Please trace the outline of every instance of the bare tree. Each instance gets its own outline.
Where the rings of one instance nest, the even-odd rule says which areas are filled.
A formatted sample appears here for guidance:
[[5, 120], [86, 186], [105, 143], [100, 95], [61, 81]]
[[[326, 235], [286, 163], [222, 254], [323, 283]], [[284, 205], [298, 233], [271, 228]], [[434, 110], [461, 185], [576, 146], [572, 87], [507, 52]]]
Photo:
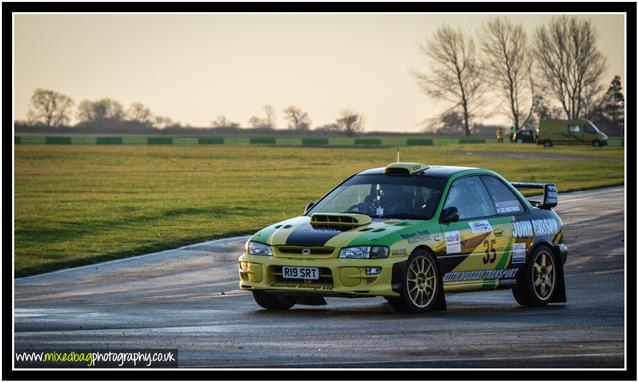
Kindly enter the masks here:
[[481, 107], [481, 97], [485, 91], [485, 87], [481, 77], [480, 68], [477, 61], [475, 44], [471, 38], [467, 38], [459, 28], [455, 29], [448, 25], [444, 25], [437, 29], [432, 38], [424, 45], [420, 45], [421, 51], [432, 60], [431, 68], [428, 73], [421, 73], [415, 72], [419, 85], [423, 91], [431, 97], [452, 103], [451, 109], [461, 109], [463, 117], [465, 135], [471, 135], [471, 119]]
[[284, 117], [288, 122], [288, 127], [291, 129], [303, 131], [308, 130], [310, 127], [311, 122], [309, 117], [307, 113], [301, 109], [294, 106], [291, 106], [284, 110]]
[[347, 109], [340, 111], [339, 116], [337, 119], [337, 124], [341, 126], [346, 135], [350, 137], [355, 135], [363, 131], [364, 125], [365, 120], [363, 115], [357, 113], [350, 109]]
[[264, 105], [263, 108], [266, 115], [263, 119], [259, 117], [255, 116], [251, 117], [248, 122], [253, 128], [268, 129], [274, 129], [275, 127], [274, 112], [274, 108], [270, 105]]
[[117, 101], [107, 98], [106, 98], [95, 101], [83, 100], [78, 107], [78, 119], [83, 122], [100, 122], [108, 120], [113, 120], [118, 121], [124, 118], [123, 106]]
[[263, 106], [264, 111], [266, 115], [264, 121], [268, 128], [274, 129], [276, 128], [275, 115], [275, 110], [273, 106], [269, 104]]
[[156, 116], [154, 119], [154, 126], [160, 129], [164, 129], [171, 126], [175, 125], [175, 123], [172, 119], [168, 117]]
[[537, 28], [534, 45], [534, 51], [540, 62], [539, 68], [543, 78], [554, 97], [561, 104], [564, 111], [569, 119], [578, 119], [583, 111], [586, 93], [596, 89], [607, 66], [606, 60], [596, 46], [597, 38], [597, 33], [591, 20], [575, 16], [562, 15], [552, 18], [548, 25], [543, 25]]
[[218, 116], [216, 120], [215, 121], [211, 121], [211, 127], [216, 128], [239, 128], [239, 124], [235, 122], [233, 122], [229, 120], [224, 116]]
[[153, 120], [153, 116], [149, 108], [138, 102], [136, 102], [131, 104], [127, 110], [126, 115], [128, 120], [132, 121], [137, 122], [144, 125], [152, 125]]
[[[485, 73], [491, 84], [497, 85], [500, 94], [509, 106], [509, 113], [513, 125], [517, 131], [525, 125], [532, 114], [534, 95], [534, 85], [531, 71], [533, 62], [529, 50], [526, 33], [521, 25], [514, 25], [507, 17], [499, 18], [490, 21], [485, 25], [481, 34], [481, 48], [484, 59], [483, 65]], [[525, 115], [521, 108], [524, 103], [530, 105]]]
[[36, 89], [31, 98], [31, 106], [27, 114], [27, 117], [30, 123], [42, 123], [49, 127], [55, 127], [66, 124], [70, 121], [71, 109], [74, 103], [71, 98], [55, 91], [46, 89]]

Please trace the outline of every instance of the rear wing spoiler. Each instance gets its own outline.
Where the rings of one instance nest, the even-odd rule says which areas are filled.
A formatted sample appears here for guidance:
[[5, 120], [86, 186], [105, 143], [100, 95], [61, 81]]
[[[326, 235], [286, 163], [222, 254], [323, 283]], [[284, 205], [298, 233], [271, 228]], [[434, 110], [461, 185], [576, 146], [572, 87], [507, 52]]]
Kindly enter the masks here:
[[531, 204], [535, 207], [545, 209], [550, 209], [554, 207], [558, 204], [558, 193], [556, 185], [552, 183], [535, 183], [515, 182], [511, 182], [511, 185], [518, 189], [543, 189], [543, 201], [537, 201], [528, 199]]

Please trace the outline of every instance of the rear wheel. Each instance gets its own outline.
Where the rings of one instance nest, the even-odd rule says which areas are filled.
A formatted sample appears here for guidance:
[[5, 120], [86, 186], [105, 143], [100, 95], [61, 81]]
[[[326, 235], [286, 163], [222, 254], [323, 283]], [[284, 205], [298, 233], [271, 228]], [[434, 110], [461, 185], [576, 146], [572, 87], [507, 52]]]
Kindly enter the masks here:
[[297, 303], [297, 297], [281, 295], [276, 295], [261, 291], [253, 291], [253, 296], [255, 301], [262, 307], [266, 309], [273, 310], [288, 310]]
[[546, 147], [552, 147], [553, 145], [552, 141], [548, 139], [543, 141], [543, 146]]
[[545, 306], [551, 299], [556, 289], [557, 281], [557, 275], [556, 258], [550, 248], [542, 244], [533, 251], [526, 264], [516, 286], [512, 288], [513, 296], [519, 304], [525, 306]]
[[399, 311], [415, 313], [430, 311], [436, 303], [442, 290], [442, 284], [437, 264], [434, 258], [428, 251], [421, 249], [417, 249], [408, 260], [405, 272], [403, 276], [401, 294], [399, 298], [387, 298], [393, 308]]
[[595, 147], [601, 147], [602, 145], [602, 143], [600, 141], [596, 140], [595, 139], [592, 143], [592, 146]]
[[520, 138], [516, 140], [517, 145], [518, 144], [522, 144], [523, 143], [523, 139]]

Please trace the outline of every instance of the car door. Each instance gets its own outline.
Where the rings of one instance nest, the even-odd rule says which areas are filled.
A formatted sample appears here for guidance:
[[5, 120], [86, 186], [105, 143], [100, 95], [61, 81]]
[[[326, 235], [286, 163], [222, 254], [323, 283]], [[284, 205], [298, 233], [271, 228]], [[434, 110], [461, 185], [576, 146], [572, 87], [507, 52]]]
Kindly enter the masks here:
[[592, 126], [588, 124], [587, 124], [583, 126], [583, 140], [588, 143], [590, 143], [597, 139], [597, 130]]
[[577, 124], [571, 124], [567, 126], [568, 136], [568, 143], [571, 144], [580, 144], [583, 140], [583, 130], [581, 125]]
[[486, 272], [501, 264], [505, 244], [497, 235], [502, 236], [504, 232], [499, 227], [494, 231], [493, 223], [501, 223], [498, 219], [494, 220], [496, 212], [492, 198], [478, 175], [457, 178], [451, 185], [446, 196], [443, 208], [456, 207], [459, 212], [459, 221], [440, 224], [442, 240], [445, 244], [445, 251], [439, 257], [444, 282], [458, 285], [465, 284], [462, 289], [479, 289], [486, 286], [494, 285], [491, 272]]
[[[491, 175], [481, 175], [481, 178], [494, 204], [496, 212], [496, 216], [491, 220], [497, 242], [496, 247], [502, 250], [502, 256], [495, 265], [494, 269], [506, 270], [520, 268], [525, 264], [527, 251], [531, 244], [530, 237], [526, 235], [516, 235], [514, 231], [515, 222], [526, 221], [525, 216], [529, 214], [523, 203], [513, 191], [500, 179]], [[508, 278], [506, 273], [499, 280], [501, 281]]]

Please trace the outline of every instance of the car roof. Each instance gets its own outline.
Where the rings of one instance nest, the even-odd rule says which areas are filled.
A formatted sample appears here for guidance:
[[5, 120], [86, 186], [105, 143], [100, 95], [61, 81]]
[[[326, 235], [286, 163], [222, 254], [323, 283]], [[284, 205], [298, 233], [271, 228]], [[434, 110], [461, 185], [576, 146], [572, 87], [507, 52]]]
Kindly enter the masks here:
[[[443, 178], [447, 179], [456, 174], [464, 171], [473, 170], [482, 170], [482, 169], [470, 167], [450, 166], [428, 166], [423, 170], [413, 175], [420, 176], [431, 176]], [[362, 171], [356, 174], [359, 175], [383, 175], [385, 172], [385, 167], [380, 167]]]

